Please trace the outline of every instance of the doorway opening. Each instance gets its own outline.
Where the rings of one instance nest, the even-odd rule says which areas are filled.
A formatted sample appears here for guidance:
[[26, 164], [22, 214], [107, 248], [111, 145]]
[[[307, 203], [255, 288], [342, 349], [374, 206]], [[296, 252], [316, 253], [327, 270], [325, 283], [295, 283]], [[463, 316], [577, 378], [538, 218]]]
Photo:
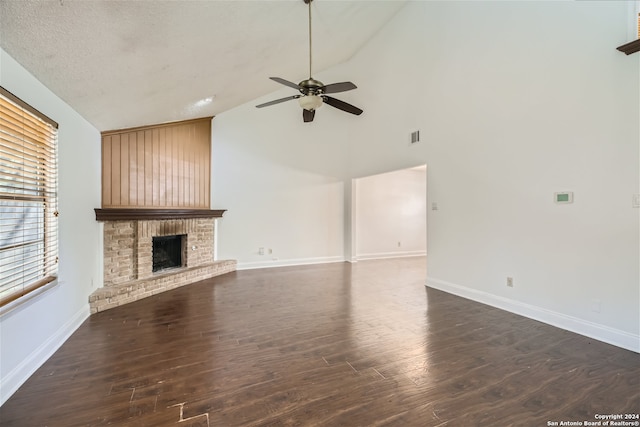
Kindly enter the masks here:
[[392, 258], [415, 256], [425, 256], [427, 251], [427, 165], [353, 179], [352, 188], [352, 261], [371, 259]]

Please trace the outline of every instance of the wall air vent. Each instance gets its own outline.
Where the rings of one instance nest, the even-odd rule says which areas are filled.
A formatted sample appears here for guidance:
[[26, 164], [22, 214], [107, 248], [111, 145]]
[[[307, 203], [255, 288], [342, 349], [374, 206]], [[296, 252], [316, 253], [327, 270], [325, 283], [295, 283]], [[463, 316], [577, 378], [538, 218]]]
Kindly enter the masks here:
[[420, 141], [420, 132], [421, 131], [417, 130], [411, 133], [411, 144], [414, 144]]

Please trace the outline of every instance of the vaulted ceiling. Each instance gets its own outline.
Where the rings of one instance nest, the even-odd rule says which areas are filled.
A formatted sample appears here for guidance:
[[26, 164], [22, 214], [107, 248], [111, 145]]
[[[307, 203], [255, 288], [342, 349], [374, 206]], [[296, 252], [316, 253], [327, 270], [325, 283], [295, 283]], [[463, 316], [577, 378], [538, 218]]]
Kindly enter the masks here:
[[[215, 115], [281, 88], [267, 77], [278, 76], [297, 83], [308, 77], [308, 8], [302, 0], [272, 1], [194, 1], [16, 0], [0, 0], [0, 46], [39, 80], [101, 131]], [[314, 74], [347, 60], [388, 22], [403, 5], [405, 1], [342, 1], [314, 0], [312, 4]]]

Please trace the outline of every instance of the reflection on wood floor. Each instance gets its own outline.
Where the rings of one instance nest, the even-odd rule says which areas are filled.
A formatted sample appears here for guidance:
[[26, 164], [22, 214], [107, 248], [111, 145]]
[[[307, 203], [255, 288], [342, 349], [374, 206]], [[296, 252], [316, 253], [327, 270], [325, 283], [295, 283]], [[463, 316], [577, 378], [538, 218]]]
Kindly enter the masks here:
[[72, 336], [0, 409], [0, 425], [5, 426], [361, 426], [547, 426], [548, 421], [593, 421], [596, 414], [637, 413], [640, 408], [640, 355], [632, 352], [425, 287], [426, 259], [412, 258], [242, 271], [224, 275], [91, 316]]

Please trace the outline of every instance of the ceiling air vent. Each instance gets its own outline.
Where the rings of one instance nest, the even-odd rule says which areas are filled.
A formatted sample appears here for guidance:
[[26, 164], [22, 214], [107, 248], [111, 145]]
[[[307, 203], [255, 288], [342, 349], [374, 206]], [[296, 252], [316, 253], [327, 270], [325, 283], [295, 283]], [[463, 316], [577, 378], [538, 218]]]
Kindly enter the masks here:
[[417, 130], [411, 133], [411, 144], [414, 144], [420, 141], [420, 132], [421, 131]]

